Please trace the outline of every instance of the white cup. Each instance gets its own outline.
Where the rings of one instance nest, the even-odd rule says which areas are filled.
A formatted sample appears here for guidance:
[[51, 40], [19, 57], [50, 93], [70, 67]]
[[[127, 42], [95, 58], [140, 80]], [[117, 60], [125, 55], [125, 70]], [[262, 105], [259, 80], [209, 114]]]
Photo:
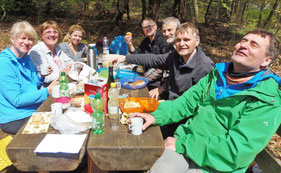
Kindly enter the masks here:
[[59, 85], [56, 85], [52, 87], [52, 97], [55, 98], [59, 98]]
[[138, 135], [142, 134], [143, 119], [139, 117], [135, 117], [131, 119], [131, 124], [129, 126], [129, 131], [130, 129], [133, 135]]
[[63, 112], [63, 107], [62, 103], [55, 103], [51, 104], [51, 110], [53, 114], [62, 114], [63, 113], [62, 110]]
[[40, 71], [41, 75], [48, 75], [49, 67], [50, 66], [46, 63], [44, 63], [40, 65]]

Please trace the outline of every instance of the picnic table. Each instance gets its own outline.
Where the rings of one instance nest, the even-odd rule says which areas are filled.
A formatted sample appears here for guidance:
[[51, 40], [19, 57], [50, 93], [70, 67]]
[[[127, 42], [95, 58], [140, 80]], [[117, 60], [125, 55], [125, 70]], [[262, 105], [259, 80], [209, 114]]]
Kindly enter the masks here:
[[[111, 130], [110, 124], [110, 120], [107, 116], [105, 119], [105, 131], [101, 134], [97, 135], [97, 134], [90, 133], [87, 147], [88, 157], [88, 173], [104, 170], [104, 172], [116, 170], [128, 171], [131, 170], [147, 170], [151, 168], [154, 163], [162, 154], [164, 150], [164, 144], [161, 132], [159, 126], [151, 126], [140, 135], [136, 136], [128, 132], [128, 126], [120, 124], [120, 128], [116, 131]], [[148, 92], [147, 88], [139, 89], [136, 95], [138, 97], [148, 97]], [[120, 94], [134, 92], [126, 89], [121, 89]]]
[[[23, 171], [68, 171], [75, 170], [81, 162], [86, 150], [87, 138], [86, 138], [80, 151], [76, 156], [72, 155], [69, 159], [67, 154], [57, 153], [53, 153], [50, 155], [40, 155], [34, 152], [36, 148], [47, 134], [59, 133], [50, 126], [47, 133], [31, 134], [21, 134], [26, 124], [21, 128], [21, 129], [14, 137], [12, 141], [9, 144], [6, 149], [7, 154], [14, 165], [18, 170]], [[37, 110], [37, 112], [51, 111], [50, 105], [55, 102], [55, 99], [50, 96], [43, 102], [41, 106]], [[90, 133], [88, 131], [84, 133]]]

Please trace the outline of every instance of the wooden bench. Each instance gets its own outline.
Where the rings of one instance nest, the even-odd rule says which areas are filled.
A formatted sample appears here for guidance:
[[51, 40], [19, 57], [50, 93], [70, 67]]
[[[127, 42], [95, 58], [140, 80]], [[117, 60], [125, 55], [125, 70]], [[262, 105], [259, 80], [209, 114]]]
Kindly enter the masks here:
[[[264, 172], [265, 173], [280, 173], [281, 171], [281, 160], [274, 155], [266, 148], [256, 156], [255, 161]], [[280, 136], [281, 136], [281, 128], [280, 126], [276, 133]]]

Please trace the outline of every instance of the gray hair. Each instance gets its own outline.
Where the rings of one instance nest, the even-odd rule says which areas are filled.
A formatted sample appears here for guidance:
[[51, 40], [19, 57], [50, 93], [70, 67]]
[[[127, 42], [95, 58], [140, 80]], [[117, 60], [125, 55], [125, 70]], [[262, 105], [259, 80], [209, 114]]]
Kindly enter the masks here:
[[35, 43], [37, 40], [37, 33], [31, 24], [26, 21], [19, 21], [21, 22], [17, 22], [13, 24], [11, 30], [10, 29], [10, 34], [11, 38], [15, 38], [16, 39], [19, 34], [23, 33], [34, 39]]
[[165, 24], [171, 23], [175, 23], [177, 25], [177, 29], [180, 25], [180, 20], [178, 18], [172, 17], [168, 17], [164, 19], [162, 23], [162, 25]]

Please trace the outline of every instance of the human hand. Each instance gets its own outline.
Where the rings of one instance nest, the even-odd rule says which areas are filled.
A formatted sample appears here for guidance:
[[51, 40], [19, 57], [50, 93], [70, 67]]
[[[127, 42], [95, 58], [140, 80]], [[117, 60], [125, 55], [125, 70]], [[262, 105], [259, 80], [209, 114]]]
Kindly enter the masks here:
[[125, 42], [129, 45], [132, 45], [132, 35], [127, 35], [123, 38], [125, 38]]
[[65, 72], [65, 73], [67, 77], [72, 66], [72, 64], [68, 64], [65, 68], [63, 68], [61, 72]]
[[145, 113], [140, 113], [136, 112], [132, 114], [131, 117], [131, 118], [136, 117], [140, 117], [144, 119], [145, 120], [145, 124], [144, 122], [142, 129], [143, 130], [147, 129], [151, 124], [152, 126], [155, 122], [155, 119], [153, 115]]
[[57, 85], [59, 85], [59, 78], [58, 78], [55, 80], [47, 87], [49, 95], [53, 94], [52, 93], [52, 88]]
[[125, 57], [127, 56], [121, 55], [116, 58], [112, 60], [112, 64], [115, 66], [117, 66], [121, 63], [125, 61]]
[[169, 137], [164, 140], [165, 149], [169, 149], [175, 151], [176, 151], [176, 144], [177, 138], [173, 137]]
[[162, 86], [160, 86], [158, 87], [153, 89], [149, 91], [149, 94], [151, 98], [156, 98], [154, 99], [158, 100], [160, 94], [163, 93], [164, 89]]

